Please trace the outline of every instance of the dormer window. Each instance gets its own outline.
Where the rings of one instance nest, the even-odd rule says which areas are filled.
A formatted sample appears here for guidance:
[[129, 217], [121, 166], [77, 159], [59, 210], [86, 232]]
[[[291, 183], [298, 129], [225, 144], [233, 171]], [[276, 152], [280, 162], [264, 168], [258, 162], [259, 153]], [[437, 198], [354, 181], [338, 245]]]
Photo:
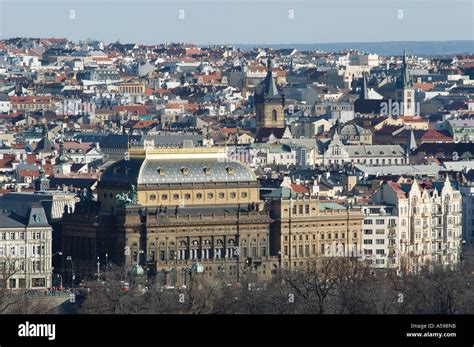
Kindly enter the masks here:
[[226, 170], [229, 175], [233, 175], [234, 174], [234, 170], [233, 167], [229, 166], [228, 167], [227, 165]]
[[211, 168], [209, 167], [205, 167], [204, 166], [203, 171], [206, 175], [210, 175], [211, 173]]
[[160, 176], [164, 176], [165, 174], [165, 170], [163, 168], [159, 168], [158, 167], [157, 172]]
[[185, 167], [182, 167], [181, 170], [182, 174], [185, 176], [189, 175], [189, 168]]

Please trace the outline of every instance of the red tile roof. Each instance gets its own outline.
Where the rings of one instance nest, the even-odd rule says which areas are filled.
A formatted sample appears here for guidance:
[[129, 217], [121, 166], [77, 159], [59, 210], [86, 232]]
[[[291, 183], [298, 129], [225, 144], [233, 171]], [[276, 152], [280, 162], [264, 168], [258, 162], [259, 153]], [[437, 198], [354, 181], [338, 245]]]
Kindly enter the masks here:
[[120, 105], [118, 106], [114, 106], [113, 109], [114, 111], [119, 112], [123, 112], [127, 111], [132, 113], [147, 114], [146, 107], [143, 105]]
[[147, 128], [152, 126], [158, 124], [159, 122], [155, 120], [141, 120], [136, 123], [136, 124], [131, 127], [134, 129]]
[[433, 130], [431, 129], [425, 132], [420, 138], [422, 141], [431, 142], [429, 141], [436, 142], [441, 142], [439, 141], [446, 142], [453, 142], [453, 138], [446, 132]]
[[295, 184], [291, 184], [291, 190], [297, 193], [305, 194], [309, 193], [309, 190], [305, 187], [301, 185]]

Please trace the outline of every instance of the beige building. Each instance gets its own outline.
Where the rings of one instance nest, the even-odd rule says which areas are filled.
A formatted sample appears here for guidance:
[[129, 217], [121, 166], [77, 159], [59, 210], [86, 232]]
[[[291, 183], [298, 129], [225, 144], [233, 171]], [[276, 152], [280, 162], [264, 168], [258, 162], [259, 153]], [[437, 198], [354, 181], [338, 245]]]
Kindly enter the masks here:
[[350, 257], [358, 258], [361, 254], [363, 213], [358, 208], [346, 208], [338, 204], [319, 201], [317, 199], [300, 197], [292, 198], [288, 197], [272, 201], [272, 216], [274, 220], [272, 224], [272, 254], [279, 254], [282, 268], [295, 268], [299, 266], [304, 266], [307, 262], [319, 257]]
[[128, 94], [134, 96], [139, 95], [143, 95], [145, 92], [145, 87], [144, 83], [132, 82], [128, 82], [124, 83], [119, 83], [118, 88], [119, 93], [124, 94]]
[[206, 278], [223, 277], [230, 281], [240, 281], [245, 274], [263, 279], [271, 275], [272, 264], [277, 260], [270, 258], [270, 218], [260, 202], [258, 194], [259, 187], [255, 176], [249, 168], [238, 162], [227, 162], [225, 148], [184, 148], [162, 149], [146, 148], [140, 149], [130, 149], [130, 160], [123, 160], [115, 163], [104, 172], [98, 185], [98, 202], [79, 203], [74, 214], [64, 215], [64, 226], [63, 249], [86, 267], [93, 268], [97, 257], [104, 259], [106, 251], [110, 261], [124, 266], [127, 271], [142, 273], [159, 278], [163, 284], [173, 285], [186, 283], [190, 270], [199, 269]]

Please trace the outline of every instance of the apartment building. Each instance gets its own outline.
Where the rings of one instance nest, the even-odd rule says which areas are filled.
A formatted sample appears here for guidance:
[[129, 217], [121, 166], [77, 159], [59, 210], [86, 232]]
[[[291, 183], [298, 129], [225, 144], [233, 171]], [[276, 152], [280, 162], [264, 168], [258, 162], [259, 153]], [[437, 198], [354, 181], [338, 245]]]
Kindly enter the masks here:
[[451, 181], [447, 177], [445, 181], [429, 181], [407, 180], [400, 182], [387, 182], [373, 195], [373, 202], [381, 204], [389, 204], [395, 206], [399, 221], [396, 244], [393, 251], [400, 256], [400, 268], [412, 272], [420, 271], [421, 266], [435, 263], [450, 266], [455, 264], [459, 261], [461, 248], [462, 199], [460, 191], [452, 186]]

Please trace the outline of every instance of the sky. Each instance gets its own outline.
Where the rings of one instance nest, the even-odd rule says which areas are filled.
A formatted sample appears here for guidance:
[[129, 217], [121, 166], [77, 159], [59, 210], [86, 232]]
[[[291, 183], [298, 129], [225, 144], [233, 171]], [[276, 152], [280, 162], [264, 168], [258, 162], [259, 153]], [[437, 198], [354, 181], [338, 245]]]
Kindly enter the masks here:
[[152, 44], [171, 42], [191, 42], [197, 44], [284, 44], [340, 42], [427, 41], [474, 40], [474, 0], [132, 0], [0, 0], [0, 38], [23, 37], [65, 37], [72, 40], [97, 39], [107, 43], [112, 42]]

